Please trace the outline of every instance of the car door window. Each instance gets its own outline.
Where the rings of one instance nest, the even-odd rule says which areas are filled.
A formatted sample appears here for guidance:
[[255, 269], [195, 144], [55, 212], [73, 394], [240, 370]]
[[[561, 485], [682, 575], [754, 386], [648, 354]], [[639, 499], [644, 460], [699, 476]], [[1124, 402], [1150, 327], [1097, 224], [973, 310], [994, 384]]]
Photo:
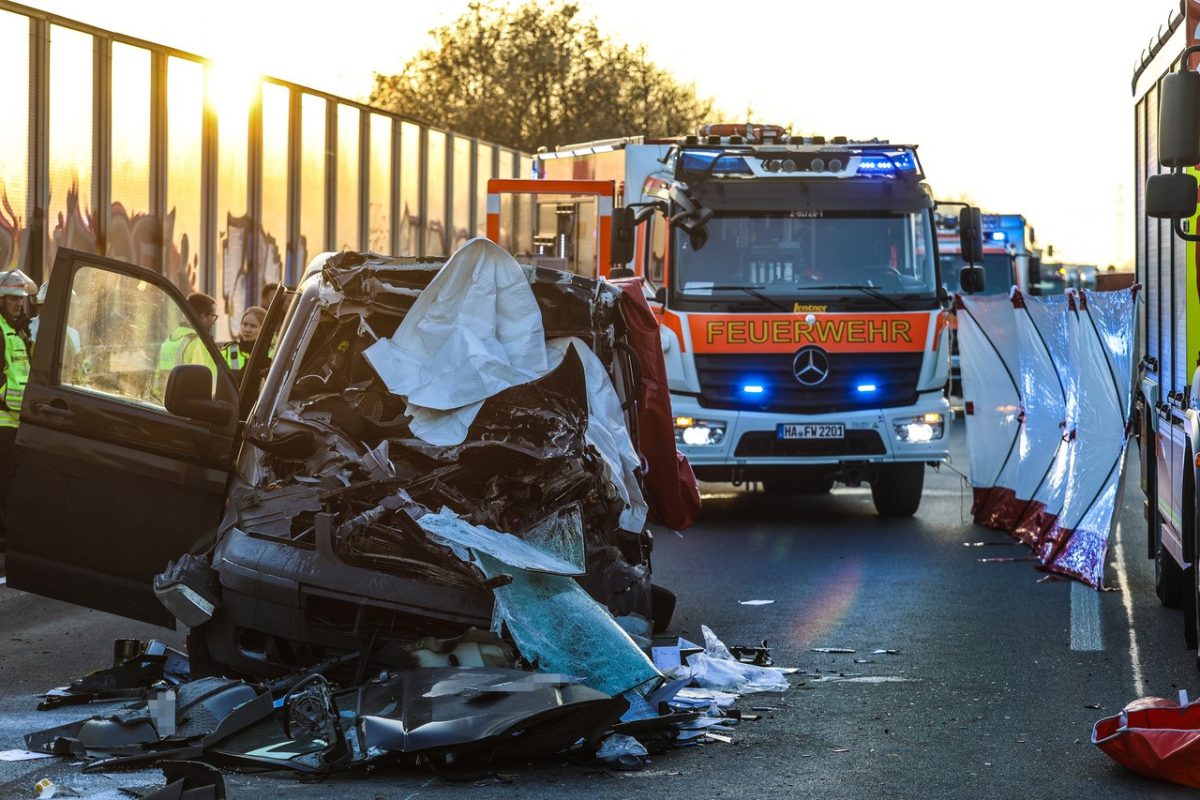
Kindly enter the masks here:
[[68, 304], [67, 328], [61, 342], [57, 381], [61, 385], [129, 403], [162, 409], [166, 382], [171, 369], [182, 364], [204, 364], [216, 374], [216, 367], [202, 337], [173, 298], [159, 287], [131, 276], [84, 265], [76, 272]]

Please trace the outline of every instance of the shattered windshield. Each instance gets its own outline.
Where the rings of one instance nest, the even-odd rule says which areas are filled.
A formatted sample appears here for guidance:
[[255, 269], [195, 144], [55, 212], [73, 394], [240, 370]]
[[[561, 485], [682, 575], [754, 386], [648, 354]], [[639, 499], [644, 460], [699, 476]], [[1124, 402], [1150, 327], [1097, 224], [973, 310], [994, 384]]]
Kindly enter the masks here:
[[847, 287], [863, 287], [889, 295], [932, 294], [935, 288], [935, 270], [927, 212], [764, 212], [718, 211], [707, 226], [708, 242], [699, 250], [694, 249], [686, 236], [676, 235], [674, 288], [684, 298], [739, 295], [743, 286], [774, 298], [829, 297], [847, 293]]

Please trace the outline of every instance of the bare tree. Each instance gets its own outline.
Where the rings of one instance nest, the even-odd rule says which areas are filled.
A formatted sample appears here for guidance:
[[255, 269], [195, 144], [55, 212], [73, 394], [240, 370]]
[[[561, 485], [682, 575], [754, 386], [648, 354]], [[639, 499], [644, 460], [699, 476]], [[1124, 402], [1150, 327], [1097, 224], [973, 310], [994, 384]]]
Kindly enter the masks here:
[[454, 23], [430, 31], [436, 45], [417, 54], [398, 75], [376, 75], [370, 103], [439, 126], [531, 152], [542, 146], [636, 134], [659, 136], [691, 132], [712, 113], [712, 100], [698, 97], [695, 86], [680, 83], [667, 70], [653, 63], [644, 49], [620, 45], [601, 33], [594, 20], [581, 19], [579, 6], [562, 0], [509, 7], [490, 2], [473, 2]]

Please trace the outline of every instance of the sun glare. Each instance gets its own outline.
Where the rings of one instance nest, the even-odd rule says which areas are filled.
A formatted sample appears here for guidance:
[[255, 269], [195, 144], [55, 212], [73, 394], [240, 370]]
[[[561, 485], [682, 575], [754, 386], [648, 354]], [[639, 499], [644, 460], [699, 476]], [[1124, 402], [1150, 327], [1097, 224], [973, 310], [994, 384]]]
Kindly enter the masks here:
[[214, 61], [207, 64], [206, 77], [206, 105], [216, 113], [218, 118], [244, 116], [259, 98], [262, 79], [261, 75], [224, 61], [218, 62]]

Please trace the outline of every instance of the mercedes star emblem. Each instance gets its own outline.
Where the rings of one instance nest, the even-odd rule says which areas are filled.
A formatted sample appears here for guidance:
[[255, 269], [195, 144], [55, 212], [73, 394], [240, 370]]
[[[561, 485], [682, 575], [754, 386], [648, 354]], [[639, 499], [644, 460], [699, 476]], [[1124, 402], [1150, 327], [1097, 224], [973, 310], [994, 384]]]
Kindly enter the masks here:
[[825, 351], [819, 347], [811, 346], [800, 349], [796, 354], [793, 361], [793, 372], [797, 381], [807, 386], [817, 386], [826, 380], [830, 371], [829, 360]]

